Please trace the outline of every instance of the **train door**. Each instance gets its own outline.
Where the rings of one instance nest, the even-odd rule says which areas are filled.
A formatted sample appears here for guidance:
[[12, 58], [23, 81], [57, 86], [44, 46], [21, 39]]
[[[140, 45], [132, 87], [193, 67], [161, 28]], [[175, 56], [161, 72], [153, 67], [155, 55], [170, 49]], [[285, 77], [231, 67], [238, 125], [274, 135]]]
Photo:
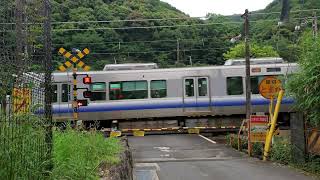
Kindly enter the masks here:
[[210, 88], [209, 83], [209, 78], [207, 77], [185, 77], [183, 81], [183, 87], [184, 85], [183, 92], [184, 90], [183, 95], [184, 111], [187, 112], [207, 112], [211, 111], [211, 105], [210, 107], [211, 99], [209, 88]]
[[60, 97], [58, 101], [59, 105], [59, 119], [63, 120], [67, 120], [71, 118], [72, 118], [72, 114], [73, 108], [72, 110], [71, 91], [71, 85], [66, 82], [62, 82], [64, 83], [59, 83], [59, 91], [57, 92], [61, 92], [59, 94]]

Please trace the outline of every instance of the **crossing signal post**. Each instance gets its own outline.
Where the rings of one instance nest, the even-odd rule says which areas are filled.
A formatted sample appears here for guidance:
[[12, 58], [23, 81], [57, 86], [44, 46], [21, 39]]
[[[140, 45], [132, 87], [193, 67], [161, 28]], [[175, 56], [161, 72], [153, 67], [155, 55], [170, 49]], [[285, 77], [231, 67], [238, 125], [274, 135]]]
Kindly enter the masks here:
[[[69, 68], [72, 66], [72, 70], [73, 74], [72, 73], [73, 79], [73, 101], [72, 105], [73, 109], [73, 118], [76, 125], [78, 118], [78, 110], [80, 106], [87, 106], [88, 104], [88, 100], [84, 99], [78, 100], [77, 97], [77, 90], [82, 89], [77, 87], [77, 76], [80, 75], [84, 75], [82, 74], [77, 74], [78, 69], [76, 68], [78, 67], [82, 68], [85, 72], [90, 70], [90, 66], [87, 66], [81, 59], [85, 57], [86, 55], [90, 53], [89, 49], [85, 48], [83, 51], [73, 48], [71, 53], [67, 51], [63, 48], [59, 48], [59, 53], [68, 59], [65, 63], [57, 68], [61, 71], [64, 72]], [[86, 84], [91, 84], [91, 77], [90, 77], [86, 74], [85, 73], [86, 77], [84, 78], [83, 79], [83, 83]]]

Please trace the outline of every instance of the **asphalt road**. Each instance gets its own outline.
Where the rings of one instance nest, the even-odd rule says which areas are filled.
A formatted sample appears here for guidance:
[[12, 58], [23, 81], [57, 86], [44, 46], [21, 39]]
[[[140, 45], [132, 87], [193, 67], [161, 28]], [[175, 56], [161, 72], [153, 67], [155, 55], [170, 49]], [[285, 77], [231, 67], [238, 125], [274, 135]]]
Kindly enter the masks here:
[[132, 151], [135, 165], [134, 169], [136, 180], [223, 180], [309, 180], [317, 178], [309, 177], [294, 169], [268, 162], [263, 162], [257, 159], [248, 157], [244, 154], [236, 151], [222, 144], [211, 142], [197, 135], [153, 135], [155, 136], [135, 137], [129, 137], [129, 144]]

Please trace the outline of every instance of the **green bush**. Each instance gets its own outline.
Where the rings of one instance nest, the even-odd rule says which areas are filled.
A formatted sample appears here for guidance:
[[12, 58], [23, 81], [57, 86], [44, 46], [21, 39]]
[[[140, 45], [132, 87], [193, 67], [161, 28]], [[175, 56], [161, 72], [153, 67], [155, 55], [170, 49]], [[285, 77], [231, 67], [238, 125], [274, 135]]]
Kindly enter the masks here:
[[252, 152], [253, 156], [257, 156], [262, 157], [263, 153], [264, 145], [264, 143], [263, 143], [257, 142], [259, 143], [252, 143]]
[[[226, 135], [226, 143], [232, 146], [233, 148], [238, 149], [238, 138], [237, 134], [230, 134]], [[247, 139], [243, 139], [242, 137], [241, 142], [241, 148], [243, 149], [247, 149], [248, 144], [247, 143]]]
[[106, 139], [101, 133], [95, 131], [91, 132], [81, 132], [73, 130], [69, 128], [65, 131], [54, 131], [54, 145], [53, 156], [54, 168], [52, 172], [52, 179], [98, 179], [98, 168], [102, 162], [106, 163], [110, 165], [115, 164], [119, 162], [119, 154], [121, 150], [121, 146], [119, 140], [114, 138], [110, 138]]
[[312, 32], [307, 31], [303, 36], [300, 44], [302, 51], [302, 53], [299, 58], [299, 71], [293, 75], [288, 79], [287, 87], [289, 95], [293, 96], [295, 100], [297, 110], [304, 112], [306, 115], [306, 119], [315, 127], [320, 127], [320, 80], [319, 82], [320, 70], [319, 66], [320, 58], [320, 37], [313, 39]]
[[270, 155], [270, 159], [273, 161], [279, 162], [283, 164], [288, 164], [292, 162], [292, 147], [288, 139], [283, 137], [274, 137], [274, 142], [271, 149]]
[[299, 165], [301, 168], [302, 169], [308, 172], [310, 172], [314, 174], [320, 174], [320, 157], [318, 156], [310, 156], [307, 158], [307, 162], [304, 164]]

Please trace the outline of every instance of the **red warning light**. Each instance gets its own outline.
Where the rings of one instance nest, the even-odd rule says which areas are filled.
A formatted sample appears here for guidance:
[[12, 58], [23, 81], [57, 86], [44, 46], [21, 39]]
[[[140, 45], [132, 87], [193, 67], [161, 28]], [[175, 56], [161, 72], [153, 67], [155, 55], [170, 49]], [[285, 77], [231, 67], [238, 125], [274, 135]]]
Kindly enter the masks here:
[[87, 76], [88, 77], [84, 77], [83, 80], [83, 84], [91, 84], [92, 82], [91, 77]]
[[92, 92], [90, 91], [84, 91], [83, 93], [83, 97], [86, 98], [91, 98], [92, 96]]

